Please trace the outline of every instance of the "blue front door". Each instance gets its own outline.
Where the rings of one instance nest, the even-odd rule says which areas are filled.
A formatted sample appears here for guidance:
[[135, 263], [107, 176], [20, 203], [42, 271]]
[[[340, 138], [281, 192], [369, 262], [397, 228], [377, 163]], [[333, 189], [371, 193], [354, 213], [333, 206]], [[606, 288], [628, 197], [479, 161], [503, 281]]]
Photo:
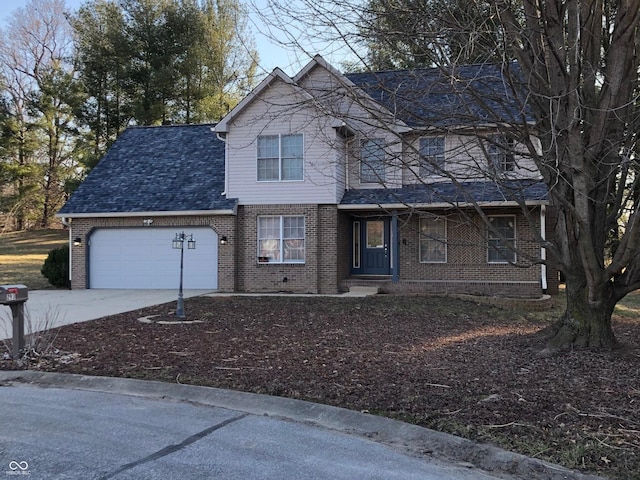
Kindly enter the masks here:
[[388, 218], [377, 218], [375, 219], [367, 219], [362, 221], [361, 236], [360, 242], [362, 254], [362, 264], [361, 273], [365, 275], [390, 275], [390, 222]]

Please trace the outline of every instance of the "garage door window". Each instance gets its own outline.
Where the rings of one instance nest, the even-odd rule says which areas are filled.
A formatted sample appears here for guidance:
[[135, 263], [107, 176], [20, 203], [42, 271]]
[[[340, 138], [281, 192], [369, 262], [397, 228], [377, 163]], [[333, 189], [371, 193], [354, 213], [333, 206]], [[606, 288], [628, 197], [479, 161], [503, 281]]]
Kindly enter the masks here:
[[305, 221], [304, 216], [262, 216], [258, 218], [258, 262], [281, 263], [304, 263], [305, 249]]

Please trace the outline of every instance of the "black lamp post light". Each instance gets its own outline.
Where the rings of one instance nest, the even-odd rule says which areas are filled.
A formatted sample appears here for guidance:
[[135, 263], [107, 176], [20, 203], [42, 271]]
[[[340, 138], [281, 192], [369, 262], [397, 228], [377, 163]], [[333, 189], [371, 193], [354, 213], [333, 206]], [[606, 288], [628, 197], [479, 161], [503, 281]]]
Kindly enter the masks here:
[[183, 274], [184, 244], [186, 240], [188, 250], [189, 249], [196, 249], [195, 241], [192, 234], [188, 235], [183, 232], [179, 233], [176, 233], [175, 237], [172, 242], [172, 249], [180, 249], [180, 277], [178, 298], [177, 301], [176, 316], [183, 319], [185, 316], [184, 310], [183, 289]]

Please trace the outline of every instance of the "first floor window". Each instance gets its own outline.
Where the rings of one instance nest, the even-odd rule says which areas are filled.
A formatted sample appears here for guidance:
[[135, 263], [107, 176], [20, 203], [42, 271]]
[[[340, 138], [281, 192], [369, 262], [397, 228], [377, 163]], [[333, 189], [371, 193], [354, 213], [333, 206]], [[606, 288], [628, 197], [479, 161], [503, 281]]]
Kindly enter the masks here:
[[305, 256], [305, 220], [304, 216], [262, 216], [258, 218], [258, 257], [266, 259], [271, 263], [303, 263]]
[[512, 263], [516, 261], [516, 255], [514, 250], [516, 243], [515, 216], [490, 216], [488, 219], [490, 224], [488, 234], [488, 263]]
[[360, 183], [382, 183], [385, 179], [385, 143], [383, 138], [375, 138], [373, 139], [364, 139], [361, 141], [360, 156]]
[[257, 177], [258, 181], [280, 181], [303, 180], [303, 134], [293, 134], [291, 135], [267, 135], [259, 136], [257, 142]]
[[441, 217], [424, 217], [420, 219], [420, 262], [425, 263], [446, 263], [447, 259], [446, 226], [446, 219]]
[[353, 221], [353, 233], [352, 231], [353, 238], [353, 250], [352, 254], [353, 258], [353, 268], [359, 269], [361, 265], [360, 258], [360, 247], [361, 249], [360, 240], [361, 231], [360, 228], [360, 221]]
[[432, 175], [441, 175], [445, 167], [445, 146], [444, 137], [426, 137], [420, 139], [419, 147], [420, 161], [420, 177], [426, 177]]

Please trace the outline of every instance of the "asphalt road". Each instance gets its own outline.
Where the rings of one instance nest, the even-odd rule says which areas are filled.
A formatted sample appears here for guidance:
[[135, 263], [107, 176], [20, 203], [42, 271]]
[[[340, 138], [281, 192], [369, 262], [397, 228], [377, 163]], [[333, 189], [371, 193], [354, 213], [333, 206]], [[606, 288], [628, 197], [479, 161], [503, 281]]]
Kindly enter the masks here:
[[406, 480], [486, 480], [498, 478], [465, 466], [448, 465], [436, 460], [416, 457], [397, 449], [359, 437], [273, 417], [253, 415], [245, 412], [192, 404], [186, 402], [143, 398], [125, 395], [54, 388], [41, 388], [30, 385], [0, 386], [0, 478], [20, 478], [27, 474], [29, 479], [206, 479], [351, 480], [355, 479]]
[[[289, 399], [210, 388], [112, 378], [33, 372], [0, 372], [0, 478], [61, 479], [232, 479], [395, 480], [487, 480], [492, 479], [555, 480], [590, 480], [598, 477], [587, 476], [490, 446], [388, 419], [323, 405]], [[175, 291], [35, 291], [27, 303], [35, 324], [32, 330], [84, 321], [173, 300]], [[0, 339], [11, 337], [10, 320], [0, 315]]]
[[0, 371], [0, 478], [67, 479], [189, 479], [258, 480], [264, 479], [363, 480], [488, 480], [492, 479], [553, 480], [602, 480], [487, 445], [386, 418], [298, 400], [214, 388], [119, 378], [22, 371]]

